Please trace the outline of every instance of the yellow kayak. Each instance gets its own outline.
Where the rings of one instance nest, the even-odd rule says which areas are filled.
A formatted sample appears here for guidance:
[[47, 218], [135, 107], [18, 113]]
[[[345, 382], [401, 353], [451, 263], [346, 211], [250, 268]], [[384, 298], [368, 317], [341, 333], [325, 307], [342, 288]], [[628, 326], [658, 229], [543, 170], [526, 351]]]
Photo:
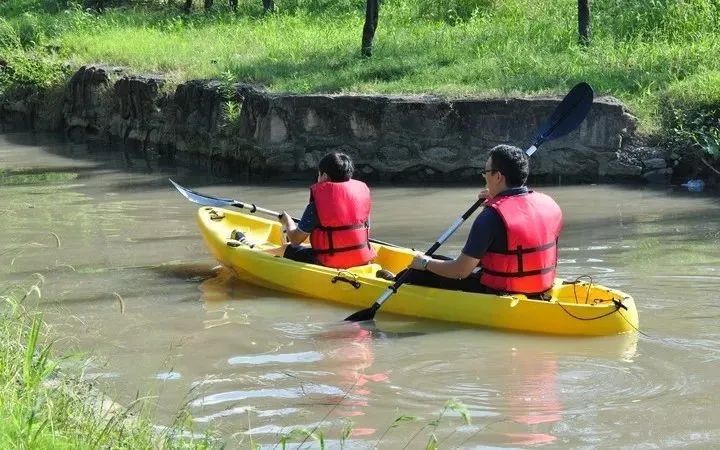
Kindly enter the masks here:
[[[637, 311], [632, 297], [620, 291], [581, 281], [567, 282], [558, 278], [550, 292], [551, 300], [532, 299], [522, 295], [500, 296], [438, 289], [405, 284], [386, 302], [381, 311], [403, 315], [509, 330], [565, 335], [612, 335], [636, 330], [639, 325]], [[270, 254], [265, 251], [279, 246], [282, 241], [282, 231], [278, 222], [247, 213], [215, 207], [201, 207], [198, 212], [198, 223], [207, 246], [220, 263], [229, 269], [241, 280], [270, 289], [349, 305], [355, 308], [368, 308], [392, 283], [375, 275], [381, 268], [397, 273], [408, 266], [414, 253], [411, 249], [373, 243], [378, 256], [371, 264], [341, 270], [297, 262]], [[235, 229], [245, 234], [244, 243], [232, 238]]]

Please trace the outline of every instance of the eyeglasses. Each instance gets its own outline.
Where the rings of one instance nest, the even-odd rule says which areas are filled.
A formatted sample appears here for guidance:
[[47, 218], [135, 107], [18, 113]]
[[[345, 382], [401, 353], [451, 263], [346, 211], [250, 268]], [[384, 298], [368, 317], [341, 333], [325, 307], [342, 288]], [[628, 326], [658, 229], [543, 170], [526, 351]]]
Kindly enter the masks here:
[[489, 173], [492, 173], [500, 171], [496, 169], [487, 169], [481, 172], [485, 175]]

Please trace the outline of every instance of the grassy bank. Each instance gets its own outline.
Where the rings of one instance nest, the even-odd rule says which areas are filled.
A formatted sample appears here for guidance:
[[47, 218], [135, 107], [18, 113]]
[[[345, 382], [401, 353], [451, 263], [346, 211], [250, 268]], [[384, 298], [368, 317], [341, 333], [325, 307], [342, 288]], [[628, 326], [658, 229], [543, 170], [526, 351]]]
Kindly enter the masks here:
[[[669, 130], [682, 125], [681, 121], [663, 121], [663, 105], [674, 104], [680, 90], [686, 105], [714, 90], [713, 81], [720, 70], [720, 0], [593, 0], [591, 45], [586, 49], [577, 43], [576, 0], [540, 0], [532, 3], [521, 0], [387, 0], [382, 3], [373, 58], [367, 59], [358, 56], [364, 13], [364, 0], [277, 0], [278, 12], [264, 15], [261, 0], [240, 0], [237, 13], [229, 10], [223, 3], [206, 13], [197, 4], [191, 14], [183, 14], [179, 4], [147, 1], [141, 3], [120, 0], [102, 11], [85, 8], [98, 2], [83, 4], [65, 0], [8, 0], [0, 6], [0, 47], [7, 70], [0, 71], [0, 86], [21, 82], [53, 84], [62, 75], [64, 62], [70, 61], [73, 68], [91, 61], [131, 66], [136, 71], [167, 73], [174, 79], [211, 78], [265, 84], [270, 90], [299, 92], [432, 93], [448, 96], [563, 93], [578, 80], [587, 80], [599, 94], [613, 94], [631, 107], [646, 131]], [[707, 151], [706, 147], [687, 141], [688, 149]]]
[[452, 0], [440, 7], [428, 0], [388, 0], [383, 2], [373, 59], [366, 60], [358, 56], [364, 1], [278, 1], [279, 13], [263, 17], [260, 0], [241, 0], [238, 12], [222, 11], [219, 4], [211, 14], [198, 10], [187, 16], [176, 7], [165, 5], [128, 6], [97, 12], [57, 0], [10, 0], [0, 5], [0, 14], [7, 21], [0, 29], [0, 43], [50, 55], [54, 53], [77, 64], [98, 61], [128, 65], [140, 71], [167, 72], [180, 79], [218, 77], [263, 84], [277, 91], [316, 92], [440, 93], [450, 95], [561, 92], [578, 80], [586, 80], [600, 92], [614, 95], [629, 103], [648, 123], [654, 123], [658, 96], [667, 88], [693, 74], [720, 68], [720, 30], [720, 2], [713, 0], [614, 1], [598, 0], [593, 2], [592, 46], [585, 50], [576, 43], [575, 0], [543, 0], [535, 2], [516, 0]]
[[[38, 276], [28, 289], [17, 287], [8, 288], [0, 292], [0, 448], [51, 448], [55, 449], [114, 448], [142, 449], [147, 448], [208, 448], [210, 443], [203, 437], [192, 439], [183, 426], [162, 430], [155, 428], [147, 418], [140, 403], [127, 409], [109, 406], [109, 402], [77, 377], [62, 373], [51, 353], [51, 345], [43, 343], [42, 330], [42, 317], [24, 306], [25, 302], [41, 294], [42, 278]], [[181, 439], [175, 436], [186, 436]]]

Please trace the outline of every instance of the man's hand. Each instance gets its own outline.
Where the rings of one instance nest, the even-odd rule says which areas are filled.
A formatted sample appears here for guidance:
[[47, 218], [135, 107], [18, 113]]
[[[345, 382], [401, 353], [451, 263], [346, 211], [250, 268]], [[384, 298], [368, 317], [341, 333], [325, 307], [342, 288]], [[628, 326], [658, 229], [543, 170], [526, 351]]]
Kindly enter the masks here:
[[416, 252], [416, 253], [411, 263], [410, 268], [413, 269], [423, 271], [427, 270], [427, 266], [428, 262], [433, 258], [427, 256], [420, 252]]
[[489, 193], [487, 189], [482, 189], [478, 194], [478, 199], [481, 200], [485, 199], [489, 199], [491, 198]]
[[286, 231], [291, 231], [295, 229], [296, 225], [294, 221], [289, 214], [285, 211], [283, 211], [279, 219], [284, 229], [288, 230]]

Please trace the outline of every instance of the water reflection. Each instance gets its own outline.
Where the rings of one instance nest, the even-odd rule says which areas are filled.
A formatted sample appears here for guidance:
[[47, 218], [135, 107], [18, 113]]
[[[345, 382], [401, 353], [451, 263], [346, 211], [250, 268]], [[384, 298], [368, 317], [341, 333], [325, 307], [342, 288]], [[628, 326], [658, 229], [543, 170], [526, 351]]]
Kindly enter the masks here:
[[513, 422], [524, 426], [524, 431], [506, 432], [509, 442], [516, 445], [528, 445], [553, 442], [556, 438], [552, 433], [552, 424], [562, 421], [563, 411], [563, 406], [557, 391], [558, 360], [555, 354], [514, 349], [511, 353], [508, 369], [508, 382], [506, 393], [508, 415]]
[[[304, 328], [293, 322], [286, 330], [281, 322], [275, 326], [291, 340], [275, 346], [267, 352], [236, 354], [226, 359], [228, 367], [241, 369], [245, 374], [253, 374], [251, 378], [234, 378], [228, 383], [221, 383], [219, 387], [243, 387], [243, 389], [223, 390], [206, 394], [192, 402], [191, 406], [204, 412], [199, 421], [209, 421], [247, 412], [255, 399], [262, 399], [265, 404], [283, 400], [284, 408], [256, 410], [258, 417], [272, 418], [279, 414], [289, 414], [309, 408], [328, 408], [327, 416], [316, 425], [331, 426], [339, 420], [356, 420], [369, 412], [374, 384], [388, 382], [390, 370], [374, 371], [372, 367], [375, 361], [374, 339], [393, 335], [362, 324], [339, 322], [326, 323], [307, 323]], [[229, 270], [218, 269], [215, 275], [200, 284], [201, 296], [210, 318], [205, 320], [206, 328], [239, 323], [252, 324], [251, 306], [256, 306], [269, 291], [236, 281]], [[271, 425], [259, 423], [247, 432], [262, 434], [282, 433], [288, 431]], [[376, 432], [375, 427], [358, 427], [352, 429], [351, 436], [356, 437], [372, 435]], [[228, 405], [224, 411], [207, 413], [218, 405]], [[242, 301], [251, 297], [255, 300], [247, 303]], [[310, 342], [315, 349], [306, 349]], [[297, 351], [285, 351], [297, 347]], [[245, 406], [236, 404], [246, 402]]]

